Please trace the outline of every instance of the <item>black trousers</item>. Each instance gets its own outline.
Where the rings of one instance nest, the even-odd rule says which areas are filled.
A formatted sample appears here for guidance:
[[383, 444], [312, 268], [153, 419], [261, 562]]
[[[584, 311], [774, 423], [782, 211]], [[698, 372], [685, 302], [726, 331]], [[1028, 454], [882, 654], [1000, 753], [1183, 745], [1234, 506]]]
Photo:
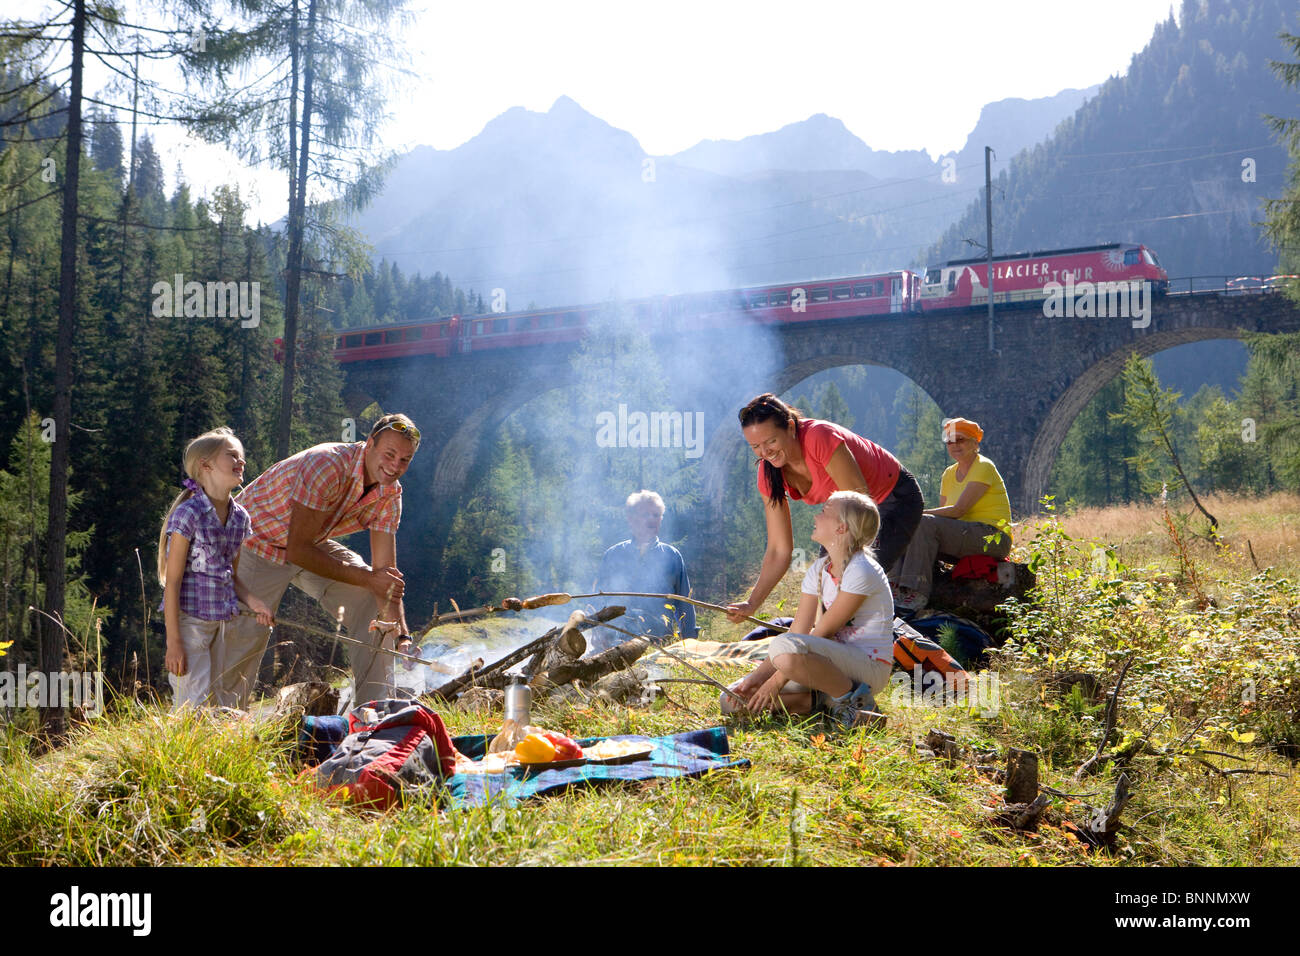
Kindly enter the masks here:
[[878, 504], [881, 524], [874, 548], [877, 562], [887, 573], [897, 561], [902, 558], [913, 535], [919, 525], [925, 504], [919, 485], [912, 474], [900, 466], [900, 472], [896, 485], [885, 501]]

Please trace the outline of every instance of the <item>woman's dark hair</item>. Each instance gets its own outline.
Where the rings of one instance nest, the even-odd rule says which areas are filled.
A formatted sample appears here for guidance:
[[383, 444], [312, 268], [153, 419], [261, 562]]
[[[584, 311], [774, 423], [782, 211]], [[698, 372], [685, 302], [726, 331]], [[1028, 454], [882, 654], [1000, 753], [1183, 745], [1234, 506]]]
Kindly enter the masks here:
[[[763, 393], [752, 400], [739, 411], [739, 419], [742, 429], [758, 423], [773, 422], [779, 429], [788, 429], [790, 422], [799, 423], [800, 414], [798, 410], [788, 405], [773, 393]], [[764, 471], [769, 483], [769, 500], [772, 505], [779, 505], [787, 498], [782, 471], [764, 459], [760, 466]]]

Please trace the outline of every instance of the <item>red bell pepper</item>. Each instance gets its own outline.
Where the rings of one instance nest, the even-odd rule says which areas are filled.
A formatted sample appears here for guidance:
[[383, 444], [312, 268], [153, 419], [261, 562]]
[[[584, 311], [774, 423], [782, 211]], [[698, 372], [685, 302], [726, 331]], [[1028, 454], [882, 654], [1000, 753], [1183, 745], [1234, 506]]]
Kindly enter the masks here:
[[542, 735], [556, 747], [556, 760], [580, 759], [583, 755], [582, 748], [573, 739], [554, 731], [544, 731]]

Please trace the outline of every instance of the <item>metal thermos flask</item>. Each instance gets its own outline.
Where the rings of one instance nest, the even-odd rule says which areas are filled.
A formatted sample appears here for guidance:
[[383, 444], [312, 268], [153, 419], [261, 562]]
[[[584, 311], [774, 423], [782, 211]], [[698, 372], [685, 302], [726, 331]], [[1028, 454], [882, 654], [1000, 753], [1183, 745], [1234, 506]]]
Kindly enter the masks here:
[[521, 727], [530, 723], [531, 690], [522, 675], [514, 675], [505, 689], [505, 720], [515, 720]]

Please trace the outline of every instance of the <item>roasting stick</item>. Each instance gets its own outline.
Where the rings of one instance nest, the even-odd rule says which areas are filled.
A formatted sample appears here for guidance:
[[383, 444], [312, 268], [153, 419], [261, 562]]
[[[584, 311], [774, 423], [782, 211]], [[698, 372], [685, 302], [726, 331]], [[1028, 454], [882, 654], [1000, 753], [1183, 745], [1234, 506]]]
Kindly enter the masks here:
[[[686, 602], [696, 607], [728, 613], [728, 609], [723, 606], [693, 599], [682, 595], [638, 592], [602, 592], [572, 595], [565, 592], [546, 593], [525, 599], [507, 598], [499, 606], [491, 605], [435, 616], [428, 626], [432, 627], [448, 622], [505, 611], [533, 610], [540, 607], [562, 605], [574, 600], [615, 596], [653, 598]], [[748, 615], [745, 620], [778, 632], [783, 632], [788, 629]]]
[[[607, 592], [603, 591], [592, 594], [569, 595], [570, 600], [610, 596], [638, 597], [647, 598], [660, 598], [665, 600], [682, 601], [697, 607], [729, 613], [727, 607], [697, 600], [682, 595], [633, 592]], [[743, 619], [780, 633], [788, 631], [787, 627], [771, 623], [748, 615]]]
[[[731, 689], [678, 655], [664, 647], [655, 645], [656, 652], [662, 653], [698, 674], [710, 684], [716, 687], [747, 706], [750, 702]], [[602, 626], [634, 638], [646, 639], [646, 635], [638, 635], [625, 629], [607, 623]]]
[[[439, 673], [450, 675], [458, 673], [458, 671], [446, 665], [431, 661], [418, 656], [401, 652], [365, 642], [312, 626], [289, 621], [276, 621], [276, 626], [295, 628], [301, 631], [331, 640], [335, 640], [364, 647], [400, 659], [422, 664]], [[256, 617], [252, 611], [241, 609], [239, 613], [245, 616]]]

